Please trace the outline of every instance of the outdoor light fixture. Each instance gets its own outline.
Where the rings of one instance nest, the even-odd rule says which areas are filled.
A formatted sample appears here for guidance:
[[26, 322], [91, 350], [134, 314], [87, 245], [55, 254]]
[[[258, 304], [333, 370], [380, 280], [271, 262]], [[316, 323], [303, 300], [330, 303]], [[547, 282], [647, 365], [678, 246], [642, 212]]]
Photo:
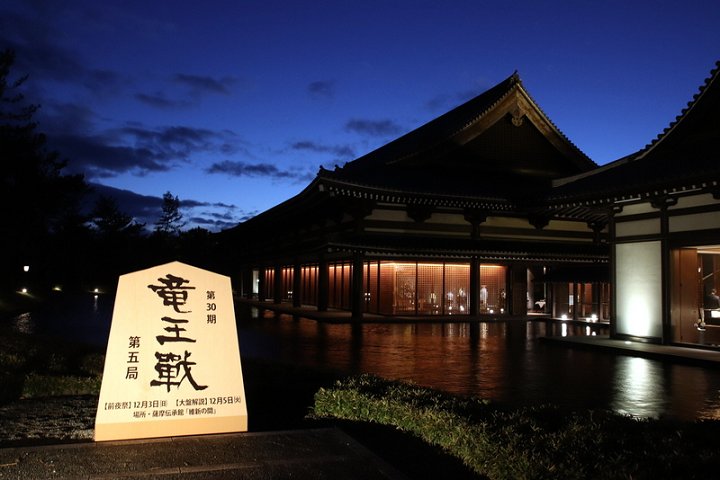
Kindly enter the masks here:
[[567, 320], [568, 318], [566, 314], [562, 314], [564, 315], [561, 315], [561, 320]]
[[95, 294], [99, 293], [99, 289], [97, 288], [95, 288], [94, 291], [94, 293], [97, 293]]
[[27, 294], [28, 291], [27, 288], [23, 287], [21, 290], [21, 293], [26, 294]]
[[591, 314], [590, 318], [592, 322], [596, 322], [598, 321], [598, 317], [597, 314], [593, 314], [595, 313]]
[[24, 265], [23, 267], [23, 271], [26, 272], [28, 272], [30, 268], [30, 266], [28, 265]]

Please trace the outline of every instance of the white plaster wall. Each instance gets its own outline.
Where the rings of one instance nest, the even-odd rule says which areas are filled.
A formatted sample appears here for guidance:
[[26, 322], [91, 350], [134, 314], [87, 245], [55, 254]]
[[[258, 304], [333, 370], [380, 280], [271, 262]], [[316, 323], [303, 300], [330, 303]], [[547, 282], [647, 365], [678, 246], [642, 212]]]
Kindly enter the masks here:
[[640, 337], [662, 337], [662, 282], [661, 259], [661, 245], [659, 241], [618, 244], [615, 247], [616, 290], [616, 333]]
[[616, 237], [624, 237], [637, 235], [660, 234], [660, 219], [646, 219], [644, 220], [626, 222], [618, 222], [615, 227], [616, 233]]
[[670, 232], [689, 231], [716, 228], [720, 228], [720, 212], [709, 212], [704, 213], [670, 217], [669, 220], [669, 228]]

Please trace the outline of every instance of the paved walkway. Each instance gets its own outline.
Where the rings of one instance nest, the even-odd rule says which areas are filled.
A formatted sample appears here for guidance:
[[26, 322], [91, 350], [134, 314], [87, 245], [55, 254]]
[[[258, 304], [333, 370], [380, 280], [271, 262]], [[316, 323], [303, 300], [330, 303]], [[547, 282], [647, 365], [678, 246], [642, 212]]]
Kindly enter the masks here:
[[88, 443], [0, 449], [0, 479], [148, 479], [285, 479], [401, 479], [406, 478], [338, 428], [319, 429], [261, 433], [245, 433], [180, 437], [146, 440]]

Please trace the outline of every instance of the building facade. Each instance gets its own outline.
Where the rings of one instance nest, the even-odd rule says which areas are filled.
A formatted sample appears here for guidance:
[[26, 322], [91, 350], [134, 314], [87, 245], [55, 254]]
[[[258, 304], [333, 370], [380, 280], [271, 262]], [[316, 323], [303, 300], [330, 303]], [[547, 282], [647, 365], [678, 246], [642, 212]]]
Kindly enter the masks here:
[[683, 344], [706, 347], [720, 347], [720, 302], [716, 294], [720, 291], [720, 117], [720, 97], [719, 62], [686, 108], [656, 139], [639, 152], [585, 174], [557, 182], [547, 198], [547, 204], [555, 208], [595, 209], [600, 204], [608, 213], [613, 294], [611, 334], [616, 337], [668, 344]]
[[376, 150], [333, 170], [320, 169], [315, 179], [297, 196], [221, 234], [233, 254], [234, 275], [244, 295], [270, 302], [349, 310], [358, 321], [367, 313], [388, 316], [522, 315], [531, 312], [574, 318], [609, 319], [611, 292], [609, 285], [610, 231], [605, 203], [596, 208], [558, 206], [547, 201], [547, 194], [560, 179], [588, 174], [598, 166], [573, 145], [544, 114], [525, 89], [516, 73], [483, 94]]

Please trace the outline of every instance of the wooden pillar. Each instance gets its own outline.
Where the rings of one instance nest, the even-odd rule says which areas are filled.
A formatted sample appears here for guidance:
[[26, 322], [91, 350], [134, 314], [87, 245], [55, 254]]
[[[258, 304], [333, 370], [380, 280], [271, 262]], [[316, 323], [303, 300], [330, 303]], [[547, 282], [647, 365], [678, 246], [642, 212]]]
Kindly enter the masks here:
[[283, 288], [282, 273], [283, 270], [281, 266], [275, 266], [274, 271], [273, 299], [273, 304], [281, 304], [283, 296], [282, 291]]
[[515, 264], [510, 267], [511, 275], [511, 296], [510, 315], [527, 315], [527, 267], [523, 264]]
[[351, 302], [352, 320], [358, 322], [362, 321], [364, 308], [363, 274], [364, 258], [362, 252], [358, 252], [353, 255], [352, 271], [351, 294]]
[[468, 314], [471, 316], [477, 316], [480, 312], [480, 301], [479, 297], [480, 285], [480, 263], [478, 257], [473, 256], [470, 261], [470, 283], [468, 295]]
[[262, 301], [266, 300], [266, 287], [267, 283], [266, 272], [266, 268], [262, 267], [264, 268], [259, 269], [259, 276], [258, 278], [259, 282], [258, 287], [258, 300]]
[[302, 303], [302, 269], [299, 263], [295, 263], [293, 270], [293, 294], [292, 301], [293, 307], [300, 307]]
[[240, 277], [240, 296], [244, 298], [251, 298], [252, 294], [252, 268], [245, 268], [241, 270], [239, 277]]

